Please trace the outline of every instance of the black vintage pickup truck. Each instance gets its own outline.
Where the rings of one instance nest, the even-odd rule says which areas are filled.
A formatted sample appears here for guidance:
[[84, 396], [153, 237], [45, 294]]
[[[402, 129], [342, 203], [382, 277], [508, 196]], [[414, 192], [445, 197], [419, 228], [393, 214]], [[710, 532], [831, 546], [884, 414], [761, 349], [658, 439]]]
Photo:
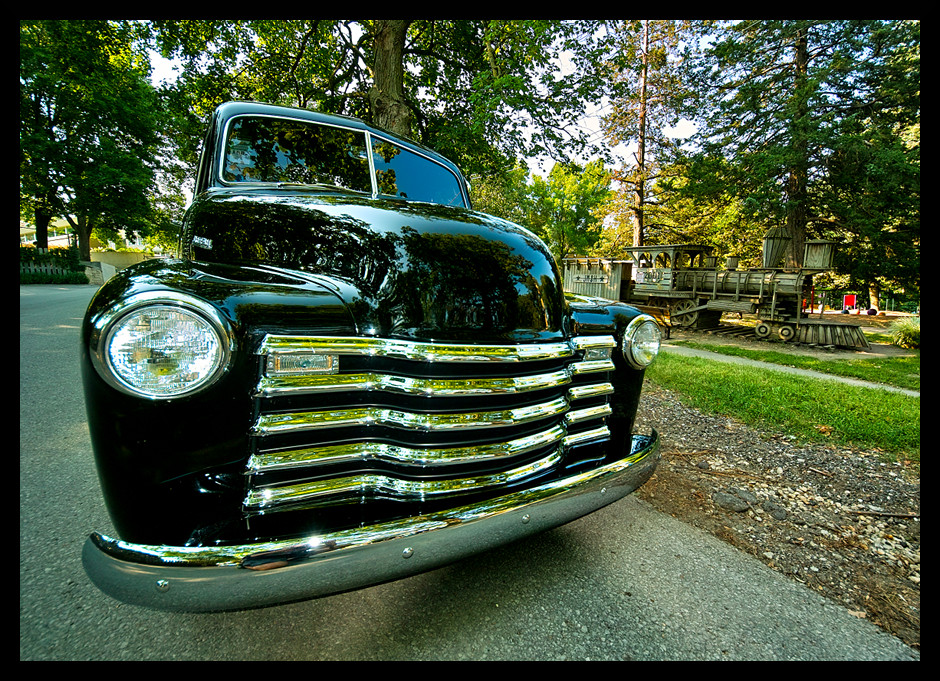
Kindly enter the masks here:
[[659, 350], [660, 332], [655, 320], [622, 303], [565, 295], [556, 265], [542, 241], [520, 226], [470, 209], [467, 182], [455, 166], [435, 152], [351, 118], [247, 102], [220, 105], [210, 120], [197, 174], [196, 193], [181, 230], [181, 259], [148, 261], [119, 272], [93, 297], [82, 330], [81, 365], [89, 424], [102, 491], [118, 537], [92, 532], [82, 551], [86, 570], [97, 587], [121, 601], [172, 611], [221, 611], [271, 605], [336, 593], [411, 575], [573, 520], [628, 495], [650, 477], [659, 459], [658, 437], [632, 433], [644, 372]]

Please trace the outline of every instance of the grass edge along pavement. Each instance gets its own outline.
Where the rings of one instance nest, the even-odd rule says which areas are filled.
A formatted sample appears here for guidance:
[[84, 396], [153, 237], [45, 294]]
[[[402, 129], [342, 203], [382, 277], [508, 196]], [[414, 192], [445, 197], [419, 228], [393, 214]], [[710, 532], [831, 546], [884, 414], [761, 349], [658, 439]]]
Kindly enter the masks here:
[[893, 357], [883, 356], [873, 358], [845, 359], [826, 359], [770, 350], [758, 350], [743, 348], [732, 345], [705, 343], [688, 340], [670, 340], [670, 345], [695, 349], [813, 371], [916, 391], [920, 391], [920, 351], [911, 351], [907, 354]]
[[906, 460], [920, 464], [920, 398], [886, 391], [841, 384], [824, 379], [790, 375], [770, 369], [764, 369], [663, 352], [646, 372], [646, 377], [653, 382], [678, 394], [683, 401], [696, 408], [733, 417], [749, 425], [777, 430], [807, 442], [827, 442], [833, 445], [880, 451], [889, 460]]

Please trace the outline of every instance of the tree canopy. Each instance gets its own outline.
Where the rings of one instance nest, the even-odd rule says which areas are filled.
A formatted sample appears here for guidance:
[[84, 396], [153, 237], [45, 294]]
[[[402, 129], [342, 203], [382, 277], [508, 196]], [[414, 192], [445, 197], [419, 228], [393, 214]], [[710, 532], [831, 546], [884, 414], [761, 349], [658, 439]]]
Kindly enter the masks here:
[[21, 208], [34, 211], [41, 246], [48, 221], [54, 216], [65, 216], [79, 235], [81, 255], [88, 260], [88, 238], [93, 228], [123, 228], [145, 232], [152, 215], [150, 196], [154, 187], [157, 129], [154, 92], [146, 79], [146, 65], [131, 47], [132, 37], [125, 27], [102, 21], [33, 21], [20, 24], [20, 184]]
[[[838, 20], [654, 21], [455, 20], [158, 20], [148, 21], [23, 21], [20, 25], [21, 211], [33, 213], [38, 229], [54, 216], [68, 216], [86, 242], [92, 229], [122, 228], [150, 234], [169, 233], [182, 212], [184, 182], [191, 183], [206, 118], [219, 102], [248, 99], [357, 116], [433, 147], [458, 163], [470, 177], [476, 206], [530, 226], [548, 241], [556, 257], [588, 250], [612, 257], [629, 242], [703, 241], [748, 258], [768, 227], [785, 225], [794, 238], [790, 262], [799, 262], [803, 238], [830, 237], [843, 243], [843, 269], [853, 282], [876, 291], [882, 286], [919, 287], [920, 24], [916, 21]], [[155, 52], [175, 63], [177, 77], [166, 83], [151, 84], [149, 55]], [[606, 106], [605, 136], [596, 136], [580, 123], [594, 105]], [[682, 141], [665, 133], [681, 116], [694, 122], [698, 133]], [[630, 144], [635, 153], [622, 167], [609, 167], [612, 144]], [[548, 176], [531, 175], [525, 165], [536, 157], [545, 160]]]
[[843, 252], [857, 280], [868, 285], [876, 298], [880, 278], [890, 274], [897, 286], [919, 279], [919, 22], [908, 21], [836, 20], [750, 20], [717, 26], [711, 41], [689, 60], [688, 76], [699, 133], [696, 139], [701, 151], [681, 161], [690, 175], [683, 187], [685, 197], [723, 194], [738, 204], [742, 218], [759, 229], [783, 224], [792, 238], [789, 263], [800, 264], [804, 238], [833, 236], [849, 245]]
[[[152, 44], [164, 57], [180, 59], [181, 69], [174, 90], [185, 95], [194, 116], [201, 120], [224, 99], [250, 99], [356, 116], [433, 147], [459, 164], [468, 174], [508, 172], [519, 158], [547, 155], [560, 161], [570, 160], [572, 153], [599, 153], [601, 148], [576, 126], [587, 102], [603, 87], [598, 56], [603, 47], [594, 37], [594, 22], [506, 20], [351, 20], [155, 21], [150, 24]], [[570, 54], [578, 69], [563, 79], [554, 66], [562, 53]]]

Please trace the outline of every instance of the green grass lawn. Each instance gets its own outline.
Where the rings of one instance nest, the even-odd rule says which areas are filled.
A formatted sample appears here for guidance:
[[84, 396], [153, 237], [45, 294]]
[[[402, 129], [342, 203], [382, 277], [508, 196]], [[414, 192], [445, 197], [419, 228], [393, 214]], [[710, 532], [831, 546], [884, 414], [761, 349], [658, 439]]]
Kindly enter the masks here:
[[[883, 451], [889, 460], [902, 459], [919, 462], [920, 440], [920, 399], [888, 391], [859, 387], [828, 381], [693, 357], [662, 353], [645, 374], [652, 382], [678, 393], [685, 402], [701, 410], [731, 416], [745, 423], [793, 435], [802, 441], [821, 442]], [[820, 364], [804, 367], [836, 373], [835, 362], [824, 361]], [[747, 356], [771, 361], [764, 351], [748, 351], [764, 357]], [[919, 388], [919, 357], [918, 353], [916, 389]], [[786, 363], [790, 365], [795, 356], [786, 354]], [[904, 378], [907, 385], [915, 385], [911, 379]], [[897, 374], [913, 371], [909, 366]], [[882, 368], [868, 365], [870, 371]]]
[[788, 366], [894, 386], [911, 390], [920, 390], [920, 350], [911, 350], [909, 356], [883, 356], [854, 359], [834, 359], [830, 360], [772, 350], [756, 350], [721, 344], [684, 340], [677, 340], [672, 344]]

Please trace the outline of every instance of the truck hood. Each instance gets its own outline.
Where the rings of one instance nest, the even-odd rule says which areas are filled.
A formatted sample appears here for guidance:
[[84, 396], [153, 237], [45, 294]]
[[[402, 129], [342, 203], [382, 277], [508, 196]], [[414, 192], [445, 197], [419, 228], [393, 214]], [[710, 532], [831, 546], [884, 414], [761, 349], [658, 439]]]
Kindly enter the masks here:
[[239, 188], [237, 192], [216, 189], [197, 196], [186, 217], [183, 242], [189, 245], [194, 260], [285, 269], [332, 285], [354, 315], [360, 333], [409, 338], [474, 341], [540, 341], [562, 337], [564, 299], [558, 270], [544, 243], [528, 230], [507, 221], [462, 208], [379, 199], [353, 194]]

